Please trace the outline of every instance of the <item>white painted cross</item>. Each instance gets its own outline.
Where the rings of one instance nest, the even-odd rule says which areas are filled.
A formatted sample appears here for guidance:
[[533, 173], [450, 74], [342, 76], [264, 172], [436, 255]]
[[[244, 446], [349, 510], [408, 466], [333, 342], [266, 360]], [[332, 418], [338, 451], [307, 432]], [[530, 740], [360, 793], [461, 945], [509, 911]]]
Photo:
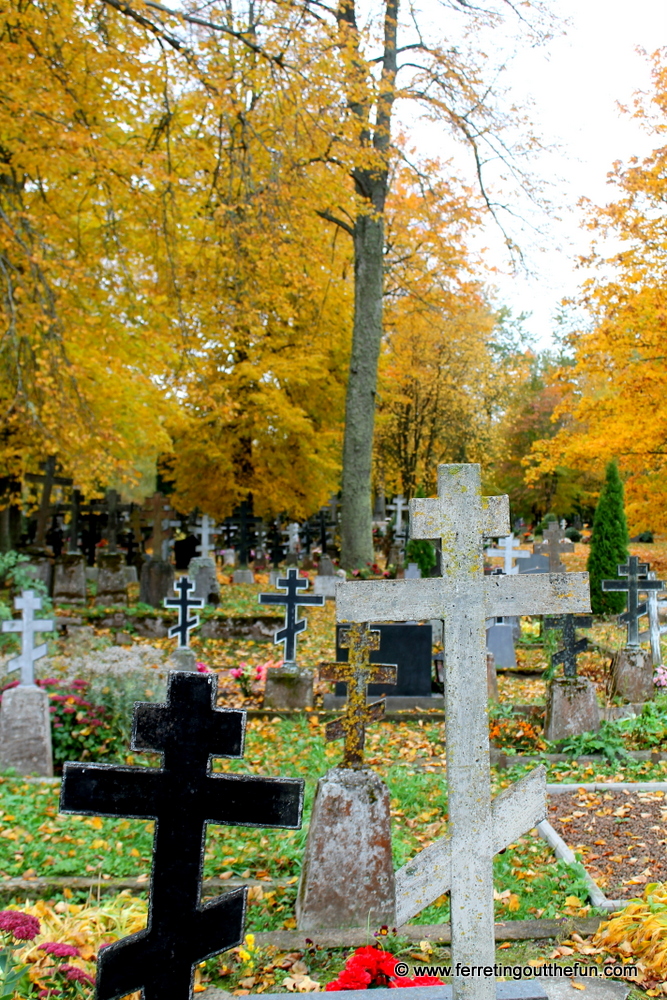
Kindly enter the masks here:
[[513, 565], [513, 559], [530, 558], [531, 553], [526, 550], [520, 548], [520, 540], [516, 538], [512, 532], [509, 535], [499, 540], [497, 547], [490, 547], [486, 549], [485, 554], [490, 557], [497, 557], [502, 556], [504, 563], [503, 570], [506, 575], [513, 575], [519, 572], [518, 565]]
[[[493, 854], [546, 817], [546, 786], [544, 770], [538, 768], [492, 802], [488, 736], [485, 619], [529, 614], [581, 612], [590, 610], [587, 573], [483, 576], [483, 538], [509, 534], [509, 497], [482, 497], [478, 465], [440, 465], [438, 471], [438, 498], [411, 500], [410, 519], [412, 538], [442, 540], [442, 577], [408, 581], [348, 582], [336, 588], [337, 619], [342, 622], [377, 622], [438, 619], [444, 620], [446, 740], [450, 835], [425, 850], [396, 873], [397, 925], [405, 922], [445, 891], [450, 890], [453, 966], [494, 966]], [[496, 987], [494, 978], [453, 976], [453, 1000], [495, 1000]]]
[[[647, 596], [649, 628], [647, 631], [640, 633], [639, 637], [640, 641], [650, 640], [652, 656], [652, 663], [653, 667], [661, 666], [662, 662], [661, 643], [660, 637], [667, 632], [667, 625], [661, 625], [659, 615], [660, 609], [665, 606], [665, 602], [658, 602], [658, 592], [654, 590], [648, 592]], [[648, 574], [648, 579], [655, 580], [655, 572], [651, 570]]]
[[7, 670], [12, 671], [21, 668], [20, 686], [34, 686], [34, 675], [33, 666], [35, 661], [47, 653], [47, 644], [34, 645], [35, 636], [37, 632], [51, 631], [55, 630], [55, 622], [50, 619], [35, 619], [34, 612], [42, 609], [42, 601], [33, 590], [24, 590], [21, 596], [14, 599], [15, 609], [23, 611], [21, 619], [2, 622], [2, 632], [22, 632], [22, 649], [21, 654], [7, 661]]
[[408, 510], [408, 504], [403, 495], [401, 494], [394, 498], [394, 502], [386, 506], [388, 510], [395, 512], [395, 525], [394, 532], [395, 536], [400, 537], [404, 536], [403, 521], [403, 516]]
[[200, 518], [194, 530], [194, 534], [199, 538], [199, 546], [198, 544], [199, 555], [203, 557], [208, 557], [213, 543], [212, 537], [216, 529], [215, 523], [210, 519], [208, 515], [203, 514]]

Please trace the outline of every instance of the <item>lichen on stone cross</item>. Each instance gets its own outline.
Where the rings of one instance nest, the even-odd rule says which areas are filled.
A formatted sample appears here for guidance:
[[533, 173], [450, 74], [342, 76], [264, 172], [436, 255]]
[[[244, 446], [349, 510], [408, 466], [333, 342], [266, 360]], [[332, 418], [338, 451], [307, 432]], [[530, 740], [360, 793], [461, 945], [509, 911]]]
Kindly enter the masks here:
[[370, 663], [370, 653], [380, 649], [380, 632], [372, 630], [365, 624], [354, 624], [343, 632], [339, 640], [340, 647], [349, 649], [348, 661], [319, 665], [320, 680], [347, 682], [347, 701], [343, 717], [327, 724], [325, 728], [326, 742], [344, 738], [343, 760], [340, 767], [358, 769], [363, 768], [364, 758], [365, 731], [367, 724], [383, 718], [386, 703], [382, 700], [366, 706], [366, 688], [369, 683], [382, 683], [395, 684], [397, 679], [397, 665]]
[[246, 712], [215, 708], [216, 676], [171, 671], [166, 704], [135, 704], [132, 750], [156, 752], [163, 756], [162, 768], [105, 764], [65, 763], [60, 800], [60, 812], [155, 820], [155, 830], [147, 928], [99, 950], [96, 1000], [115, 1000], [140, 990], [143, 1000], [191, 1000], [195, 966], [209, 957], [240, 944], [243, 938], [247, 887], [240, 887], [202, 906], [201, 889], [207, 824], [300, 829], [304, 781], [210, 772], [213, 757], [242, 758]]
[[307, 628], [307, 619], [296, 620], [297, 607], [306, 605], [317, 606], [322, 606], [325, 600], [324, 596], [311, 594], [305, 595], [299, 595], [298, 591], [308, 588], [308, 580], [304, 577], [300, 577], [296, 567], [290, 567], [286, 577], [280, 577], [277, 581], [277, 587], [286, 590], [286, 594], [268, 593], [258, 594], [259, 603], [264, 604], [285, 605], [285, 625], [274, 634], [274, 643], [284, 642], [284, 666], [296, 669], [296, 648], [297, 636]]
[[577, 676], [577, 656], [588, 648], [588, 638], [577, 639], [576, 628], [591, 628], [593, 623], [591, 616], [567, 614], [559, 616], [545, 616], [543, 623], [545, 629], [562, 630], [562, 647], [552, 655], [552, 665], [563, 664], [565, 677], [573, 678]]
[[48, 652], [46, 642], [35, 647], [35, 634], [39, 632], [49, 632], [55, 630], [55, 622], [50, 619], [39, 619], [34, 617], [34, 612], [42, 609], [42, 599], [36, 595], [33, 590], [24, 590], [21, 595], [14, 598], [14, 605], [16, 609], [22, 611], [21, 619], [6, 621], [2, 621], [2, 632], [10, 632], [21, 633], [21, 653], [8, 661], [5, 669], [9, 672], [21, 668], [20, 686], [34, 686], [34, 662]]
[[665, 585], [662, 581], [647, 579], [648, 573], [648, 564], [640, 563], [637, 556], [630, 556], [627, 564], [618, 565], [618, 572], [620, 576], [626, 576], [627, 580], [601, 580], [602, 591], [627, 592], [627, 610], [617, 617], [618, 625], [627, 624], [627, 647], [638, 648], [640, 643], [639, 634], [639, 620], [642, 616], [647, 614], [648, 606], [646, 601], [639, 601], [639, 594], [654, 591], [661, 591], [665, 589]]
[[[487, 711], [486, 619], [506, 616], [590, 611], [588, 577], [586, 573], [483, 576], [483, 538], [509, 535], [509, 498], [482, 496], [479, 465], [441, 465], [438, 469], [438, 498], [411, 500], [410, 508], [411, 537], [442, 541], [442, 577], [411, 580], [347, 582], [336, 587], [337, 619], [342, 622], [443, 620], [446, 657], [445, 692], [449, 834], [419, 854], [396, 873], [397, 925], [405, 922], [448, 890], [451, 896], [452, 965], [493, 966], [495, 957], [493, 882], [493, 856], [546, 816], [546, 783], [544, 768], [536, 769], [492, 802]], [[453, 976], [453, 1000], [496, 1000], [495, 980], [469, 977]]]
[[574, 544], [570, 541], [566, 539], [562, 530], [556, 521], [552, 521], [548, 526], [543, 535], [543, 542], [534, 545], [534, 552], [538, 554], [546, 554], [549, 559], [549, 571], [555, 573], [565, 572], [565, 567], [560, 557], [562, 553], [574, 551]]
[[195, 590], [196, 584], [186, 576], [182, 576], [174, 585], [174, 589], [180, 593], [178, 598], [164, 598], [164, 607], [169, 608], [176, 608], [178, 612], [178, 619], [176, 625], [171, 626], [168, 633], [170, 637], [178, 636], [178, 648], [189, 648], [189, 632], [199, 625], [199, 618], [196, 614], [190, 617], [189, 612], [190, 608], [203, 608], [205, 603], [203, 598], [192, 598], [188, 596], [190, 591]]

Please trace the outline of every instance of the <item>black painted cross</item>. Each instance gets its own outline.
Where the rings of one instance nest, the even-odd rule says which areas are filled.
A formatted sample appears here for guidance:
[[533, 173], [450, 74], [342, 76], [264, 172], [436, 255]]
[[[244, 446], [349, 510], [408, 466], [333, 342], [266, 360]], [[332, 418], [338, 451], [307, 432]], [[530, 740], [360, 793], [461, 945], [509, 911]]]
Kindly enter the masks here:
[[369, 683], [384, 683], [395, 684], [397, 680], [397, 665], [369, 663], [370, 652], [380, 648], [380, 631], [369, 629], [368, 624], [353, 624], [342, 633], [339, 642], [341, 647], [350, 649], [348, 662], [321, 664], [319, 668], [319, 679], [330, 681], [343, 681], [347, 683], [347, 701], [344, 717], [327, 724], [325, 728], [326, 742], [344, 738], [345, 742], [342, 767], [357, 769], [362, 768], [366, 725], [383, 718], [385, 708], [385, 699], [366, 705], [366, 688]]
[[274, 569], [278, 569], [280, 563], [284, 557], [285, 551], [285, 547], [282, 538], [282, 533], [278, 522], [274, 521], [271, 525], [266, 537], [269, 548], [269, 552], [272, 564]]
[[235, 546], [238, 550], [240, 567], [247, 567], [250, 558], [251, 532], [256, 524], [260, 523], [262, 518], [256, 517], [252, 514], [252, 508], [248, 500], [244, 500], [234, 511], [231, 517], [225, 519], [224, 524], [229, 527], [233, 526], [238, 528]]
[[548, 526], [543, 535], [543, 541], [534, 545], [534, 554], [546, 554], [549, 559], [549, 573], [561, 573], [566, 572], [566, 568], [562, 562], [560, 557], [562, 553], [574, 551], [574, 544], [565, 538], [564, 534], [557, 522], [553, 520]]
[[179, 640], [178, 644], [179, 648], [189, 648], [189, 632], [199, 624], [199, 617], [195, 615], [189, 618], [189, 608], [203, 608], [205, 603], [203, 598], [189, 598], [189, 592], [195, 589], [196, 584], [186, 576], [182, 576], [174, 585], [174, 589], [179, 592], [179, 598], [164, 598], [164, 606], [168, 608], [177, 608], [179, 616], [176, 625], [169, 628], [169, 637], [178, 636]]
[[307, 628], [307, 619], [296, 620], [297, 608], [302, 605], [324, 606], [325, 597], [321, 595], [299, 595], [298, 591], [308, 588], [308, 580], [298, 575], [297, 567], [290, 567], [287, 572], [287, 577], [280, 577], [277, 581], [277, 587], [286, 590], [286, 595], [271, 593], [258, 595], [258, 603], [285, 605], [285, 626], [276, 632], [274, 638], [275, 643], [284, 642], [284, 665], [290, 667], [296, 667], [296, 636]]
[[552, 664], [563, 664], [565, 676], [573, 678], [577, 676], [577, 656], [588, 648], [588, 638], [577, 639], [576, 628], [592, 628], [592, 616], [569, 614], [545, 617], [543, 622], [545, 629], [562, 629], [563, 646], [552, 657]]
[[205, 959], [241, 943], [243, 936], [247, 887], [234, 890], [205, 905], [201, 905], [201, 884], [207, 824], [300, 829], [304, 784], [302, 780], [211, 773], [212, 757], [242, 757], [246, 715], [243, 711], [215, 708], [216, 676], [171, 671], [166, 704], [135, 704], [132, 750], [162, 753], [162, 768], [128, 767], [104, 764], [65, 763], [60, 802], [61, 812], [155, 820], [152, 881], [146, 929], [99, 950], [96, 1000], [116, 1000], [141, 989], [143, 1000], [187, 1000], [193, 996], [194, 967]]
[[627, 645], [633, 647], [639, 647], [639, 618], [646, 614], [648, 609], [646, 601], [639, 602], [639, 592], [661, 591], [665, 589], [663, 581], [644, 579], [648, 572], [648, 564], [640, 563], [637, 556], [630, 556], [627, 564], [618, 565], [618, 575], [627, 577], [627, 581], [619, 580], [601, 580], [602, 591], [627, 591], [627, 610], [617, 617], [618, 624], [627, 624]]

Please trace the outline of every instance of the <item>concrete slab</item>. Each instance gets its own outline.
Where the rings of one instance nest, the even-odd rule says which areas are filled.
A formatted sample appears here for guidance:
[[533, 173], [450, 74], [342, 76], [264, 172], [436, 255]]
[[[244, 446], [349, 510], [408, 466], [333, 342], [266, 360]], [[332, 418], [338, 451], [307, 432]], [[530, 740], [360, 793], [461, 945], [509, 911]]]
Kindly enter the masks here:
[[[630, 986], [626, 982], [603, 978], [573, 977], [574, 981], [585, 987], [586, 995], [586, 1000], [625, 1000], [630, 991]], [[575, 988], [569, 978], [561, 977], [545, 977], [538, 980], [543, 986], [550, 1000], [572, 1000], [580, 991]]]
[[[543, 987], [543, 980], [521, 980], [509, 982], [496, 982], [496, 994], [497, 1000], [552, 1000]], [[452, 1000], [452, 985], [446, 985], [419, 987], [408, 987], [412, 1000]], [[395, 1000], [396, 995], [394, 989], [388, 988], [378, 988], [373, 990], [374, 995], [373, 1000]], [[345, 990], [345, 1000], [368, 1000], [366, 990]], [[284, 1000], [285, 994], [262, 994], [264, 1000]], [[596, 996], [594, 1000], [607, 1000], [607, 997]], [[567, 982], [570, 993], [574, 992]], [[205, 997], [209, 996], [210, 992], [206, 991]], [[617, 1000], [615, 994], [612, 1000]], [[560, 995], [556, 1000], [561, 1000]]]

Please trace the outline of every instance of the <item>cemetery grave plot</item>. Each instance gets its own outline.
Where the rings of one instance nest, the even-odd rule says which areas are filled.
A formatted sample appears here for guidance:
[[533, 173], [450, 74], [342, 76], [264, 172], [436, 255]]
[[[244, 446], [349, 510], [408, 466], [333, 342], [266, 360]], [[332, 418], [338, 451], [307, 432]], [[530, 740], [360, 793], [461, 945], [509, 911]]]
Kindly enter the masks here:
[[548, 820], [570, 847], [581, 854], [588, 871], [610, 899], [634, 898], [648, 882], [667, 882], [667, 798], [663, 791], [619, 791], [602, 792], [579, 790], [551, 796]]

